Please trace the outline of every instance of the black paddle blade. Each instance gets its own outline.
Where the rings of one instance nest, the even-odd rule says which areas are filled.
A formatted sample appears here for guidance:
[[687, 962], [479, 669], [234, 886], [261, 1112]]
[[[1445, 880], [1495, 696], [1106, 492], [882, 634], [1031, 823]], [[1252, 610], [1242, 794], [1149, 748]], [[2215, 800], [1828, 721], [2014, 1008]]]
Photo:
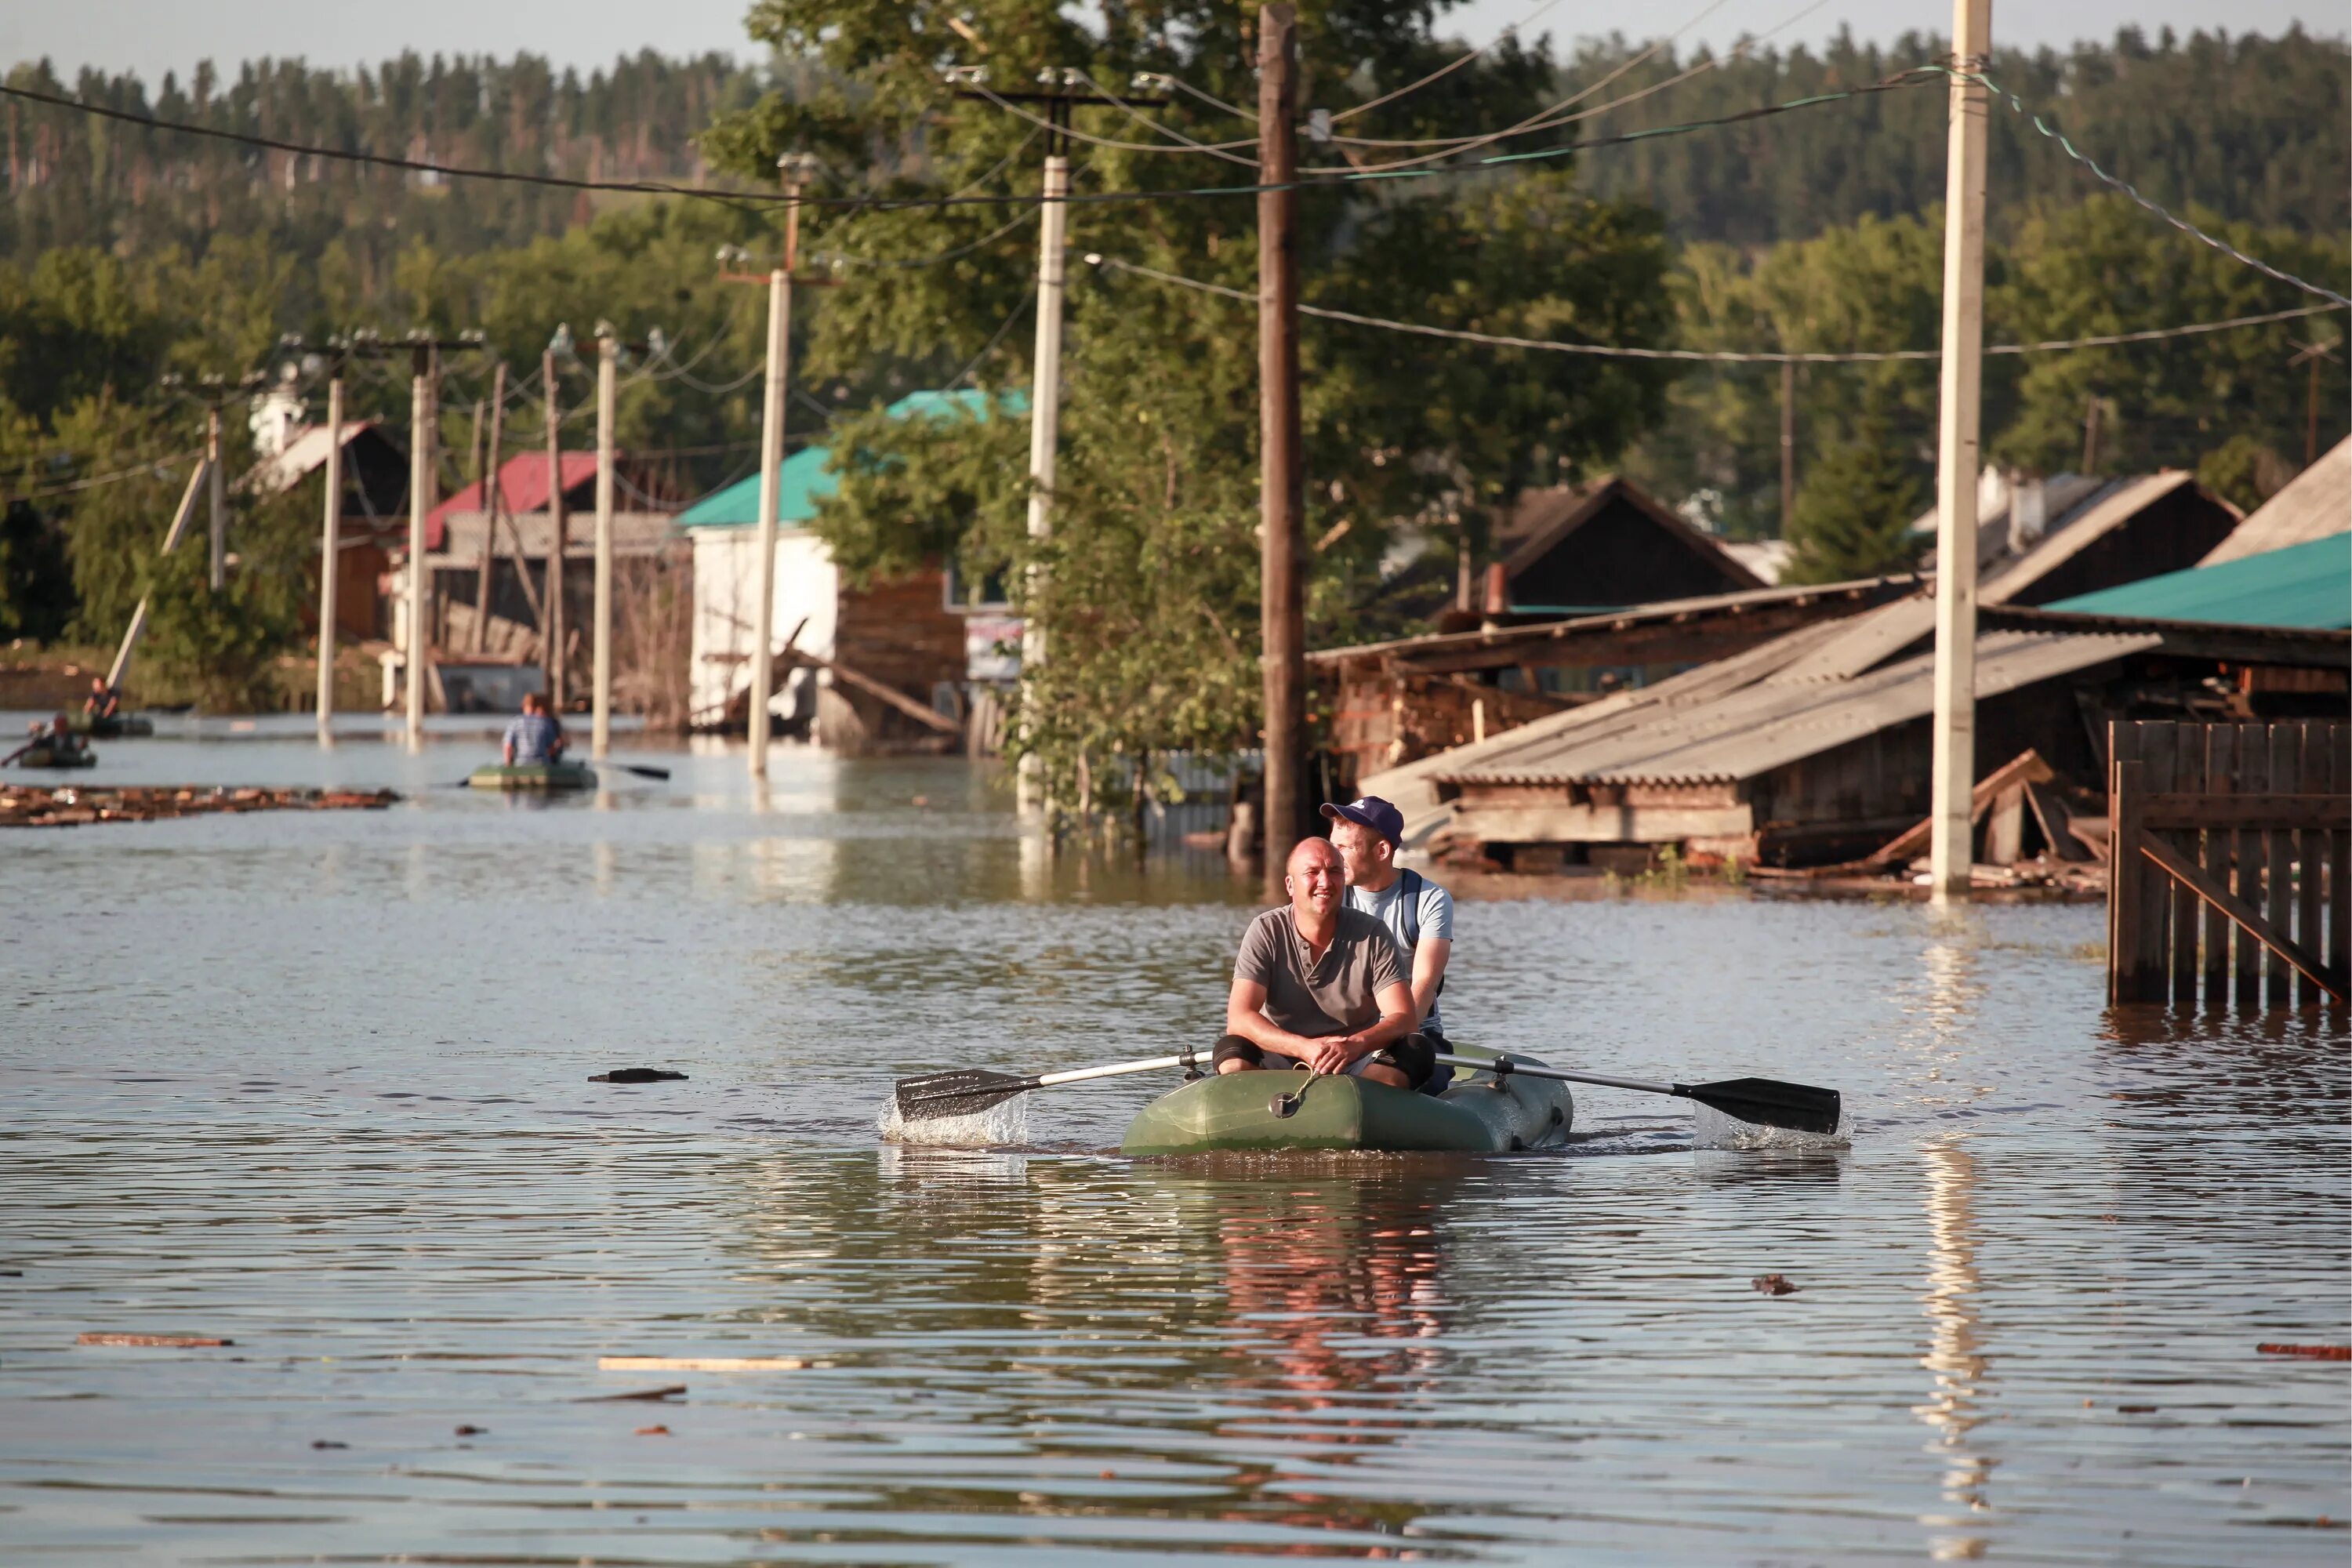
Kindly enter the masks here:
[[1835, 1090], [1758, 1078], [1747, 1078], [1693, 1086], [1677, 1086], [1676, 1093], [1746, 1122], [1827, 1136], [1837, 1131], [1842, 1115], [1842, 1096]]
[[910, 1120], [977, 1114], [1038, 1086], [1035, 1080], [982, 1069], [962, 1069], [898, 1080], [895, 1096], [901, 1118]]
[[625, 763], [620, 765], [623, 770], [637, 776], [654, 780], [667, 781], [672, 777], [671, 771], [666, 768]]

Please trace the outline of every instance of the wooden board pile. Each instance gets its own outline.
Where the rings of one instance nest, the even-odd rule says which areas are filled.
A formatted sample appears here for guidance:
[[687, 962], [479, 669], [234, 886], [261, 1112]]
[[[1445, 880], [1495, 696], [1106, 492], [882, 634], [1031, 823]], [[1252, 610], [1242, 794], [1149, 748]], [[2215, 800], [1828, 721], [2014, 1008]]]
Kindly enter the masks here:
[[390, 789], [370, 791], [215, 786], [40, 787], [0, 783], [0, 826], [61, 826], [100, 822], [141, 822], [202, 815], [279, 810], [383, 809], [401, 798]]

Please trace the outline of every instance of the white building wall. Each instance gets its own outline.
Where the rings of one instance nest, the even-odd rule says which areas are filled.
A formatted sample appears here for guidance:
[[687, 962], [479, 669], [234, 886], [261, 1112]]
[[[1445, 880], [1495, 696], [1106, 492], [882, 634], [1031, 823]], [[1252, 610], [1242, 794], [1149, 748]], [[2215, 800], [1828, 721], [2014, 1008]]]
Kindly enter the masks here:
[[[751, 527], [689, 529], [694, 552], [696, 605], [692, 635], [692, 706], [697, 722], [707, 722], [750, 682], [758, 578], [757, 531]], [[776, 545], [772, 635], [778, 648], [806, 616], [795, 648], [829, 659], [834, 655], [840, 577], [823, 542], [804, 530], [780, 530]], [[780, 670], [779, 693], [771, 709], [781, 715], [790, 710]]]

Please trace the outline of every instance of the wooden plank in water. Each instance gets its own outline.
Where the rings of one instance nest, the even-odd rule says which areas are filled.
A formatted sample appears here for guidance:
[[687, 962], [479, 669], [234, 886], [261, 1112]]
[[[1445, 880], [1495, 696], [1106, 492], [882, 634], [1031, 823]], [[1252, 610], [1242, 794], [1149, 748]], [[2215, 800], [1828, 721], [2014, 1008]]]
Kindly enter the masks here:
[[[2202, 909], [2192, 889], [2176, 881], [2170, 885], [2169, 934], [2170, 938], [2169, 992], [2173, 1005], [2186, 1007], [2195, 1005], [2198, 981], [2198, 942]], [[2201, 797], [2205, 789], [2204, 751], [2197, 727], [2179, 723], [2169, 726], [2175, 747], [2174, 774], [2153, 794], [2188, 795]], [[2179, 851], [2185, 861], [2195, 865], [2200, 854], [2200, 832], [2178, 829], [2158, 835]], [[2143, 829], [2151, 831], [2145, 805], [2141, 816]]]
[[233, 1346], [236, 1342], [230, 1338], [191, 1335], [177, 1335], [127, 1332], [86, 1331], [78, 1336], [77, 1342], [80, 1345], [154, 1348], [215, 1348]]
[[[2144, 874], [2140, 885], [2141, 956], [2137, 962], [2143, 976], [2138, 986], [2139, 1000], [2161, 1003], [2168, 997], [2175, 890], [2166, 877]], [[2138, 826], [2139, 812], [2147, 794], [2171, 790], [2179, 742], [2177, 727], [2167, 721], [2139, 723], [2142, 770], [2134, 805], [2135, 826]]]
[[[2218, 908], [2207, 903], [2203, 914], [2202, 985], [2204, 1005], [2210, 1010], [2227, 1006], [2230, 946], [2234, 925]], [[2220, 807], [2234, 805], [2237, 731], [2229, 724], [2211, 724], [2205, 731], [2208, 805]], [[2218, 888], [2231, 888], [2233, 832], [2214, 822], [2202, 836], [2200, 867]]]
[[804, 1370], [810, 1363], [799, 1357], [683, 1357], [657, 1356], [606, 1356], [599, 1358], [598, 1370], [608, 1372], [694, 1372], [715, 1373]]
[[[2247, 722], [2237, 727], [2237, 794], [2260, 795], [2268, 790], [2268, 725]], [[2233, 834], [2233, 854], [2236, 874], [2233, 894], [2243, 906], [2258, 909], [2263, 906], [2262, 887], [2265, 866], [2261, 836], [2257, 831], [2241, 829]], [[2240, 1011], [2259, 1010], [2263, 948], [2260, 943], [2242, 932], [2235, 944], [2233, 1003]]]
[[[2326, 945], [2321, 924], [2323, 875], [2331, 823], [2298, 829], [2296, 836], [2296, 925], [2294, 934], [2299, 943], [2325, 962]], [[2333, 787], [2331, 749], [2324, 722], [2299, 723], [2301, 752], [2297, 789], [2306, 796], [2326, 801]], [[2323, 1001], [2326, 991], [2307, 976], [2298, 976], [2297, 1005], [2313, 1006]]]
[[[2273, 831], [2263, 834], [2267, 864], [2264, 913], [2277, 938], [2291, 938], [2294, 911], [2292, 839], [2288, 834]], [[2294, 790], [2300, 774], [2302, 726], [2292, 722], [2271, 725], [2270, 742], [2269, 786], [2273, 791]], [[2272, 1009], [2285, 1009], [2293, 1005], [2293, 976], [2273, 952], [2269, 966], [2267, 1003]]]

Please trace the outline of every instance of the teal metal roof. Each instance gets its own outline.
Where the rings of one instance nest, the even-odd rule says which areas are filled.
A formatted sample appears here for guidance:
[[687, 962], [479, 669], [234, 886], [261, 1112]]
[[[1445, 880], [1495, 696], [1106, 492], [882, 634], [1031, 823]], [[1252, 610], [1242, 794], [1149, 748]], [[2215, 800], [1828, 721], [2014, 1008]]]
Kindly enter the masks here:
[[[819, 503], [838, 492], [838, 474], [830, 468], [831, 448], [812, 445], [787, 458], [780, 467], [777, 521], [782, 528], [802, 528], [814, 519]], [[760, 479], [756, 474], [694, 503], [677, 518], [677, 527], [751, 527], [758, 521]], [[889, 405], [886, 412], [893, 418], [940, 417], [960, 413], [983, 419], [990, 417], [992, 404], [989, 395], [976, 389], [951, 391], [918, 391]], [[992, 406], [1009, 415], [1023, 415], [1028, 407], [1025, 394], [1016, 390], [995, 395]]]
[[2059, 601], [2043, 606], [2051, 610], [2244, 626], [2322, 629], [2352, 629], [2352, 531], [2300, 544], [2214, 564], [2190, 568]]

